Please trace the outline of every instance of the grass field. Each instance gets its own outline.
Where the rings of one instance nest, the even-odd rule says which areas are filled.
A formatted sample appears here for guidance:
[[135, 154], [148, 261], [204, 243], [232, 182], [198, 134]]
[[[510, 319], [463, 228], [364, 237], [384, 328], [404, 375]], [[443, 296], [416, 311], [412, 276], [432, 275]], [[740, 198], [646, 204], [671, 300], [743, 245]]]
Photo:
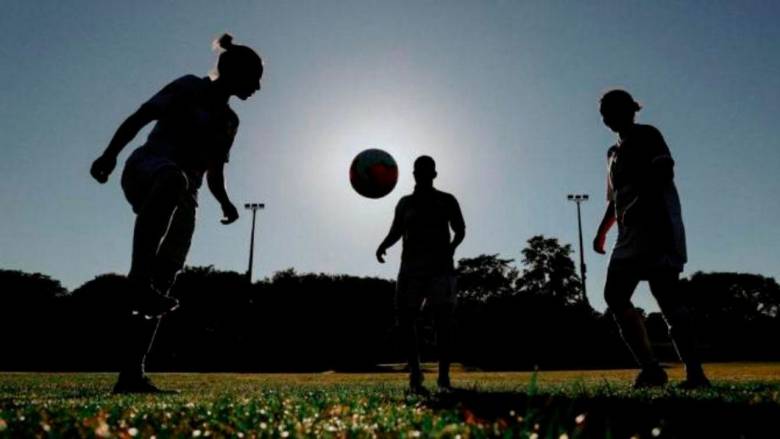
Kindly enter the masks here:
[[[356, 374], [151, 374], [160, 387], [180, 389], [181, 394], [161, 396], [111, 396], [109, 392], [115, 375], [88, 373], [0, 373], [0, 437], [298, 437], [302, 436], [351, 437], [523, 437], [546, 438], [604, 437], [780, 437], [780, 364], [710, 364], [705, 368], [715, 383], [712, 389], [686, 392], [671, 385], [661, 389], [635, 391], [630, 388], [634, 370], [520, 373], [454, 372], [453, 381], [458, 390], [447, 394], [434, 394], [429, 398], [410, 397], [404, 393], [405, 375], [398, 373]], [[682, 379], [682, 370], [676, 366], [669, 369], [671, 381]]]

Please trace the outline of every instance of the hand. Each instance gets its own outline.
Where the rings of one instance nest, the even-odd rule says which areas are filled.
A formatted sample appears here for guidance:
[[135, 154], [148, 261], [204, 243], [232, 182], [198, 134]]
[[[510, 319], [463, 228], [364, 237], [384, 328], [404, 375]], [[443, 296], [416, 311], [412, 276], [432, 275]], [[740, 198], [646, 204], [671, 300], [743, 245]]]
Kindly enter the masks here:
[[93, 178], [100, 183], [103, 184], [107, 182], [109, 176], [116, 166], [116, 157], [111, 156], [101, 155], [93, 163], [90, 169], [90, 173]]
[[379, 263], [385, 263], [385, 261], [384, 257], [386, 254], [386, 248], [385, 248], [381, 246], [376, 250], [376, 257]]
[[593, 244], [593, 248], [596, 253], [601, 254], [606, 254], [606, 252], [604, 248], [606, 239], [606, 235], [602, 233], [598, 233], [594, 239]]
[[230, 224], [236, 221], [240, 217], [236, 208], [232, 203], [228, 201], [222, 205], [223, 217], [220, 222], [225, 225]]

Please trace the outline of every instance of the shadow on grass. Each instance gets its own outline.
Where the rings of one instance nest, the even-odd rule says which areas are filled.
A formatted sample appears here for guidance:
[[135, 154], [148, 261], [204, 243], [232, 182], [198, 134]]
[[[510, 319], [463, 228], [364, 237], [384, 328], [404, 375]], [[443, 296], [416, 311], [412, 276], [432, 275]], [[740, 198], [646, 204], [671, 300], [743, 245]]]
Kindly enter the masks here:
[[[462, 389], [435, 394], [422, 403], [434, 410], [453, 410], [459, 413], [467, 424], [491, 426], [514, 435], [525, 436], [535, 432], [541, 437], [558, 437], [565, 433], [570, 437], [694, 437], [765, 437], [768, 432], [778, 432], [780, 428], [780, 404], [776, 401], [752, 401], [748, 399], [737, 401], [717, 397], [720, 392], [729, 393], [729, 388], [679, 394], [672, 392], [621, 392], [579, 396], [564, 392], [540, 392], [532, 386], [526, 391], [485, 391]], [[777, 393], [777, 388], [768, 390]]]

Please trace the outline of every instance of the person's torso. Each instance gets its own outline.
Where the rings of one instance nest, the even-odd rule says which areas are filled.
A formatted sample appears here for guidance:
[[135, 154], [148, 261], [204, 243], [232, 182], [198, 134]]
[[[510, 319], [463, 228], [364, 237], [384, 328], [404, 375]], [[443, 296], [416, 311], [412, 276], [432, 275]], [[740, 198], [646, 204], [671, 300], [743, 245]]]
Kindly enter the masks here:
[[[625, 209], [633, 203], [640, 194], [640, 188], [646, 188], [651, 180], [653, 154], [660, 149], [666, 149], [665, 145], [655, 145], [654, 142], [663, 141], [653, 135], [654, 128], [644, 125], [637, 124], [621, 142], [610, 149], [608, 161], [608, 174], [611, 198], [615, 205], [616, 213], [620, 219]], [[665, 209], [664, 192], [675, 191], [673, 180], [664, 183], [662, 187], [655, 187], [646, 192], [654, 195], [641, 200], [645, 205], [643, 209], [646, 213]]]
[[[663, 138], [651, 127], [639, 124], [620, 143], [609, 150], [608, 163], [608, 173], [610, 198], [614, 202], [616, 215], [619, 220], [629, 206], [636, 206], [638, 210], [629, 225], [618, 221], [618, 238], [615, 245], [615, 252], [620, 257], [640, 257], [660, 255], [665, 257], [671, 255], [675, 257], [675, 265], [680, 265], [685, 262], [685, 238], [679, 198], [673, 179], [652, 184], [653, 160], [661, 156], [671, 157]], [[647, 187], [657, 183], [659, 187]]]
[[451, 238], [450, 231], [450, 225], [453, 208], [451, 195], [434, 189], [418, 191], [404, 198], [402, 213], [403, 237], [402, 270], [422, 271], [435, 273], [452, 271], [453, 263], [450, 247]]
[[209, 100], [207, 94], [209, 83], [208, 78], [195, 78], [187, 81], [187, 85], [170, 107], [160, 117], [147, 139], [147, 146], [157, 154], [165, 156], [180, 166], [183, 170], [196, 179], [199, 187], [203, 175], [211, 164], [225, 162], [237, 128], [237, 118], [227, 104], [215, 103]]

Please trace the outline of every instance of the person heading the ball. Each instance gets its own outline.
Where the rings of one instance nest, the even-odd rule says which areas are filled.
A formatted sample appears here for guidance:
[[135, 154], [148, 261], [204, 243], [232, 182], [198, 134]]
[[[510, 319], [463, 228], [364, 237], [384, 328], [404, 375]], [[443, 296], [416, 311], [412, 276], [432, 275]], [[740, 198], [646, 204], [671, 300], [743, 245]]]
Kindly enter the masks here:
[[661, 133], [653, 126], [635, 123], [635, 115], [641, 108], [625, 90], [611, 90], [601, 97], [600, 110], [604, 124], [618, 135], [618, 143], [608, 149], [607, 207], [593, 243], [595, 252], [603, 254], [606, 235], [614, 223], [618, 223], [618, 237], [610, 258], [604, 294], [609, 310], [618, 324], [622, 336], [641, 368], [634, 387], [660, 386], [667, 382], [667, 375], [660, 366], [652, 351], [643, 319], [629, 300], [640, 280], [647, 280], [670, 329], [670, 333], [678, 354], [685, 364], [687, 376], [684, 387], [701, 387], [709, 385], [696, 352], [691, 315], [681, 296], [679, 277], [687, 260], [685, 236], [679, 197], [674, 181], [673, 160], [669, 149]]
[[[396, 206], [394, 218], [389, 232], [376, 251], [376, 259], [382, 264], [387, 249], [401, 239], [403, 247], [396, 289], [395, 303], [399, 326], [402, 332], [410, 371], [410, 390], [417, 394], [425, 394], [419, 356], [417, 326], [422, 306], [426, 303], [432, 307], [435, 322], [437, 346], [439, 355], [438, 386], [443, 389], [451, 388], [449, 372], [454, 312], [456, 301], [456, 280], [454, 268], [454, 252], [465, 237], [465, 223], [458, 202], [453, 195], [440, 191], [433, 187], [433, 181], [437, 175], [433, 158], [421, 155], [414, 163], [415, 190], [412, 194], [402, 197]], [[450, 228], [454, 232], [454, 236], [450, 236]]]
[[152, 393], [160, 391], [144, 375], [144, 360], [153, 340], [161, 316], [179, 304], [168, 295], [177, 274], [183, 267], [194, 230], [198, 190], [205, 175], [209, 189], [222, 208], [224, 225], [233, 223], [239, 216], [225, 189], [224, 169], [240, 120], [227, 103], [232, 95], [245, 100], [259, 90], [263, 70], [263, 62], [256, 52], [249, 47], [233, 44], [232, 36], [224, 33], [215, 44], [221, 51], [213, 78], [187, 75], [174, 80], [145, 103], [120, 125], [105, 151], [92, 165], [90, 173], [100, 183], [105, 183], [116, 165], [118, 154], [150, 122], [157, 121], [145, 144], [135, 150], [126, 161], [121, 180], [122, 189], [136, 216], [133, 240], [132, 262], [128, 277], [132, 292], [130, 320], [123, 330], [127, 340], [120, 346], [122, 362], [118, 380], [114, 388], [114, 393]]

